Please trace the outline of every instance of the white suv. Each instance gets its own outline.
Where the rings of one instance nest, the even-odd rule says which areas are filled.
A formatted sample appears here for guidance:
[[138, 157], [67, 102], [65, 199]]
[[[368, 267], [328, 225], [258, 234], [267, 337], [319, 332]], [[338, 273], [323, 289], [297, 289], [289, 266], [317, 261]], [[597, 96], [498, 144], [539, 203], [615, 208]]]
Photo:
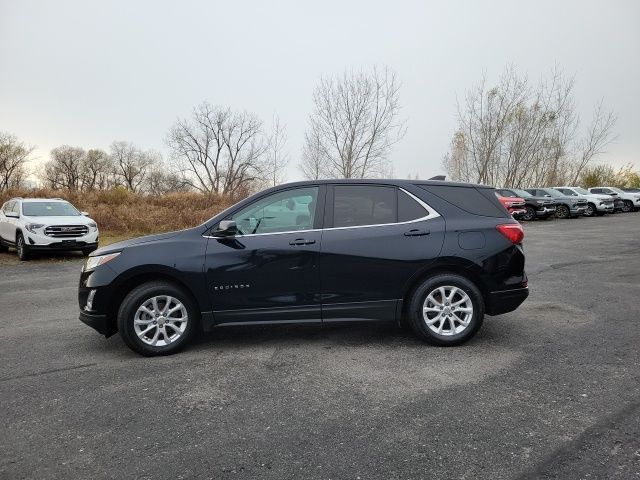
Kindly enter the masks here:
[[640, 209], [640, 194], [626, 192], [616, 187], [597, 187], [588, 189], [591, 193], [608, 195], [622, 199], [624, 202], [623, 212], [627, 212], [634, 211]]
[[98, 228], [96, 223], [88, 217], [86, 212], [80, 212], [67, 201], [60, 199], [31, 199], [15, 198], [6, 202], [0, 210], [0, 251], [6, 251], [8, 247], [15, 247], [20, 260], [27, 260], [30, 252], [35, 251], [81, 251], [84, 255], [88, 255], [98, 247]]
[[606, 213], [613, 213], [615, 209], [614, 205], [614, 201], [612, 197], [608, 195], [606, 195], [591, 193], [587, 190], [580, 187], [574, 187], [567, 186], [563, 187], [552, 187], [555, 189], [568, 196], [581, 196], [586, 197], [589, 203], [585, 212], [586, 216], [591, 217], [598, 215], [603, 215]]

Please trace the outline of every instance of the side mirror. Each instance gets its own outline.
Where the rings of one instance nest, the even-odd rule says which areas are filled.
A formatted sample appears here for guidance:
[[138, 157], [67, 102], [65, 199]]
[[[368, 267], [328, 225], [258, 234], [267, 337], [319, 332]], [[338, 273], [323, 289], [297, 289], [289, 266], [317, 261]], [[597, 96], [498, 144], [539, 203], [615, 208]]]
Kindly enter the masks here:
[[213, 236], [220, 237], [231, 237], [235, 236], [238, 232], [237, 226], [235, 221], [231, 220], [224, 220], [219, 223], [217, 229], [213, 232]]
[[15, 218], [19, 218], [19, 214], [15, 212], [6, 212], [5, 215], [6, 217]]
[[82, 214], [80, 215], [87, 216], [88, 218], [89, 214], [89, 213], [85, 211], [79, 212]]
[[547, 194], [545, 194], [545, 197], [551, 198], [551, 195]]

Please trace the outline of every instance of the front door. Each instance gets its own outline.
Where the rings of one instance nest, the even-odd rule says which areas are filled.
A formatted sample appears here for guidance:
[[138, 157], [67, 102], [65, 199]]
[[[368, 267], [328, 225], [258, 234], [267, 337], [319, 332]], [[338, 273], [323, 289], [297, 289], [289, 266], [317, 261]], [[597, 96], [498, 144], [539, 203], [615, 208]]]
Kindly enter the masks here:
[[322, 234], [323, 198], [324, 186], [306, 186], [288, 189], [268, 194], [224, 218], [236, 222], [239, 232], [233, 238], [217, 238], [213, 235], [208, 239], [206, 259], [206, 279], [211, 298], [216, 323], [249, 323], [271, 321], [320, 321], [320, 285], [318, 261]]

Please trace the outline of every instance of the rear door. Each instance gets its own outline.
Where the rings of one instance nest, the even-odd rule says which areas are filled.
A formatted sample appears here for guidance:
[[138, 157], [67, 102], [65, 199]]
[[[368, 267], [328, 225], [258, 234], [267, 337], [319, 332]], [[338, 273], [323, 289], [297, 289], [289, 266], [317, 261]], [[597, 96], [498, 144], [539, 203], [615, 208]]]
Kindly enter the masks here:
[[320, 257], [320, 268], [322, 299], [322, 319], [327, 320], [365, 318], [369, 319], [394, 320], [399, 300], [409, 279], [437, 257], [442, 247], [445, 227], [443, 218], [410, 193], [394, 186], [365, 184], [361, 185], [351, 184], [347, 185], [329, 185], [327, 192], [327, 205]]

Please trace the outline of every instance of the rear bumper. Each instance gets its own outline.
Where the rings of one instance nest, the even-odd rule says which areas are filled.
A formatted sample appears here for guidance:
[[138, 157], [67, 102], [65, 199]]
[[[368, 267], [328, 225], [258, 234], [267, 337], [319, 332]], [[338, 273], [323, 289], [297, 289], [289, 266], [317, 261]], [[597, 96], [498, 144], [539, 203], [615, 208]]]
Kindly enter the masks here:
[[499, 315], [513, 311], [521, 305], [529, 295], [529, 289], [527, 287], [508, 290], [490, 292], [487, 297], [486, 313], [489, 315]]

